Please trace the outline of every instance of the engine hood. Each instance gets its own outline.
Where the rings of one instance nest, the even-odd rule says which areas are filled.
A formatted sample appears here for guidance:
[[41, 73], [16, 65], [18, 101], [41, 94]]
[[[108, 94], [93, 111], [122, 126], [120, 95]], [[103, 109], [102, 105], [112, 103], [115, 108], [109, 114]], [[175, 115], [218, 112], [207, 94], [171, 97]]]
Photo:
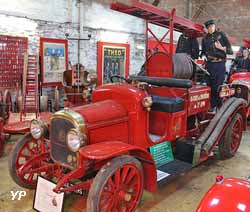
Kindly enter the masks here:
[[207, 192], [205, 196], [202, 200], [199, 206], [196, 211], [197, 212], [250, 212], [250, 182], [244, 180], [238, 179], [228, 178], [230, 179], [226, 179], [220, 184], [216, 184]]
[[74, 108], [74, 112], [75, 111], [83, 116], [87, 124], [95, 124], [101, 122], [107, 122], [111, 121], [115, 119], [121, 119], [127, 117], [127, 112], [125, 108], [120, 104], [115, 101], [111, 100], [104, 100], [106, 101], [102, 101], [95, 103]]

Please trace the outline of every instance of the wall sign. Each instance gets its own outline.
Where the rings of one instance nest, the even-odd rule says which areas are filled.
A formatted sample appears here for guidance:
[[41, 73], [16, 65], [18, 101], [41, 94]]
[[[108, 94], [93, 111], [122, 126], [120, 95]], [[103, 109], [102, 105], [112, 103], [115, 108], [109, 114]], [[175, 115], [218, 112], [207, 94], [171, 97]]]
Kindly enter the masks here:
[[45, 86], [54, 86], [61, 85], [63, 81], [63, 72], [67, 70], [68, 70], [68, 41], [66, 40], [54, 39], [44, 38], [40, 38], [40, 48], [41, 64], [42, 84]]
[[110, 83], [110, 77], [114, 75], [119, 75], [125, 77], [127, 77], [129, 73], [129, 44], [122, 44], [112, 43], [98, 42], [98, 62], [97, 66], [98, 72], [98, 85], [103, 84]]

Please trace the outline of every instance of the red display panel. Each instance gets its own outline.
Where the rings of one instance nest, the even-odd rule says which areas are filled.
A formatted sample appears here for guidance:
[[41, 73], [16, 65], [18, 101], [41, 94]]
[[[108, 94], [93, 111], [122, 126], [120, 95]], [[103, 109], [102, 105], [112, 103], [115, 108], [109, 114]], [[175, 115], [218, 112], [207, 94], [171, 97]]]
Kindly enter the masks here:
[[24, 54], [27, 52], [28, 48], [28, 38], [24, 37], [16, 37], [5, 35], [0, 35], [0, 88], [14, 88], [19, 84], [20, 86], [24, 67]]

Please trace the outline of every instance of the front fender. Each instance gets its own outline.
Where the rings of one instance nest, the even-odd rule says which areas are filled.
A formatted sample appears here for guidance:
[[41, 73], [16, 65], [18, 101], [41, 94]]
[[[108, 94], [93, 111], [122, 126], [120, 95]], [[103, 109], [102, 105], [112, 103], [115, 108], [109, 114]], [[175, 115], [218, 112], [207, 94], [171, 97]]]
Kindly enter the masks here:
[[125, 143], [123, 142], [117, 141], [109, 142], [111, 141], [107, 142], [103, 142], [89, 145], [81, 148], [79, 151], [80, 156], [84, 159], [91, 160], [104, 160], [111, 159], [118, 156], [122, 155], [127, 154], [131, 155], [138, 159], [142, 164], [144, 171], [144, 179], [145, 186], [144, 184], [145, 189], [151, 192], [155, 192], [157, 189], [157, 183], [156, 168], [154, 160], [148, 151], [142, 148]]

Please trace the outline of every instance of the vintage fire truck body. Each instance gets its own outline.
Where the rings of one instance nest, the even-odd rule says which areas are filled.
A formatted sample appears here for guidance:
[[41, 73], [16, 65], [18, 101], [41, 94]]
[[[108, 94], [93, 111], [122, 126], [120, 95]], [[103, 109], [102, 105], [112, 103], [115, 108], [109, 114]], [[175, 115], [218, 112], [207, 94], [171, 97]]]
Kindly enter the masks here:
[[250, 210], [250, 199], [249, 195], [250, 189], [250, 182], [242, 179], [230, 178], [223, 179], [222, 175], [216, 178], [216, 182], [209, 190], [205, 195], [202, 200], [197, 209], [196, 212], [220, 212], [229, 211], [240, 212], [244, 211], [245, 212], [249, 212]]
[[230, 76], [228, 84], [223, 85], [221, 89], [221, 96], [224, 97], [225, 97], [225, 99], [232, 97], [241, 98], [245, 100], [246, 102], [247, 107], [246, 108], [246, 116], [249, 117], [250, 113], [250, 73], [246, 72], [238, 72], [240, 73], [235, 73]]
[[[81, 190], [88, 190], [87, 210], [96, 212], [103, 211], [135, 211], [139, 203], [144, 189], [155, 193], [158, 183], [163, 183], [175, 176], [188, 170], [207, 159], [218, 144], [221, 158], [230, 158], [236, 153], [241, 141], [242, 133], [246, 126], [245, 101], [241, 98], [231, 98], [226, 101], [216, 114], [207, 113], [210, 107], [210, 87], [202, 86], [189, 79], [178, 79], [172, 78], [173, 50], [170, 46], [170, 54], [158, 53], [150, 57], [146, 63], [146, 76], [131, 76], [127, 79], [119, 77], [126, 82], [100, 86], [93, 91], [91, 104], [55, 112], [48, 127], [38, 119], [31, 122], [31, 132], [25, 135], [17, 144], [10, 157], [9, 164], [10, 174], [16, 183], [27, 188], [35, 188], [38, 174], [48, 179], [57, 177], [57, 184], [53, 191], [58, 192], [71, 192]], [[111, 8], [125, 12], [132, 12], [140, 17], [148, 18], [150, 13], [151, 22], [169, 20], [164, 24], [170, 26], [169, 33], [173, 45], [173, 29], [180, 30], [186, 29], [195, 36], [201, 36], [203, 32], [203, 27], [192, 23], [188, 20], [175, 16], [174, 11], [170, 14], [160, 9], [133, 0], [123, 3], [114, 2]], [[151, 152], [151, 147], [157, 147], [164, 144], [168, 144], [168, 149], [158, 148], [163, 156], [167, 150], [173, 154], [173, 159], [158, 166], [159, 158]]]

